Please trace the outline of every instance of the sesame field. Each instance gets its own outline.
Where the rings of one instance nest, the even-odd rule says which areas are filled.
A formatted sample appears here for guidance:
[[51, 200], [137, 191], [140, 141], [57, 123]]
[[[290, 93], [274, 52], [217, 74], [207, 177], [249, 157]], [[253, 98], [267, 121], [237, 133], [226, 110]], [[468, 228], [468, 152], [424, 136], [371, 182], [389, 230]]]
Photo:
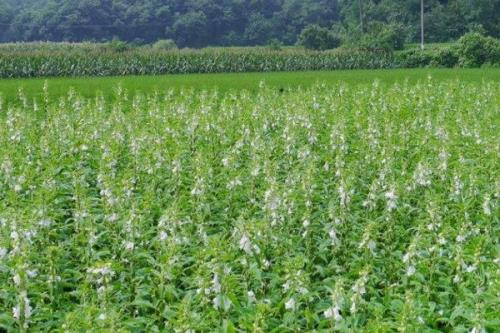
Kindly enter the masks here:
[[[252, 89], [214, 89], [179, 86], [138, 92], [123, 85], [105, 86], [105, 93], [91, 96], [88, 90], [59, 85], [53, 92], [51, 82], [36, 81], [36, 88], [16, 90], [31, 81], [1, 81], [4, 93], [0, 105], [0, 332], [458, 332], [499, 332], [499, 234], [500, 165], [499, 161], [500, 83], [498, 77], [473, 80], [441, 79], [425, 74], [413, 80], [371, 80], [362, 84], [341, 80], [295, 85], [280, 90], [281, 84], [256, 83]], [[222, 84], [231, 87], [232, 78]]]

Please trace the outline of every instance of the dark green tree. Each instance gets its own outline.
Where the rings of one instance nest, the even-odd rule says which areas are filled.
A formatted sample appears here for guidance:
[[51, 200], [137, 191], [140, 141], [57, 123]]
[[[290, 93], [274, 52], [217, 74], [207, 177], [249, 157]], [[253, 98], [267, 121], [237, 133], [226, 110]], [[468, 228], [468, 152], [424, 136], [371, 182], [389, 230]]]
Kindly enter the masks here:
[[[153, 43], [158, 40], [172, 38], [181, 47], [202, 47], [212, 45], [266, 45], [271, 38], [289, 45], [294, 44], [305, 27], [314, 24], [324, 27], [336, 26], [335, 31], [343, 31], [346, 42], [355, 44], [378, 32], [380, 25], [403, 27], [398, 33], [408, 42], [417, 42], [419, 38], [420, 14], [420, 0], [0, 0], [0, 41], [29, 41], [40, 40], [63, 41], [109, 41], [115, 38], [131, 42], [135, 41]], [[481, 29], [487, 35], [500, 38], [500, 0], [425, 0], [426, 39], [430, 42], [455, 41], [467, 31]]]

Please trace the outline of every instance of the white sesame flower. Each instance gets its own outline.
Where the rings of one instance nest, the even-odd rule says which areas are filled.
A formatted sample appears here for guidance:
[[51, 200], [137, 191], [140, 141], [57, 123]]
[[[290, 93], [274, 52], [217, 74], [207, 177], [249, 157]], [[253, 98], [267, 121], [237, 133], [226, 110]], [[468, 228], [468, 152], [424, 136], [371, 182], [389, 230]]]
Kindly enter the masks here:
[[291, 284], [290, 280], [288, 280], [283, 284], [283, 288], [284, 292], [288, 291], [290, 288]]
[[387, 199], [387, 209], [388, 211], [392, 211], [396, 209], [397, 208], [397, 204], [396, 203], [398, 198], [394, 190], [388, 191], [385, 195]]
[[124, 246], [126, 250], [131, 251], [134, 249], [135, 245], [133, 242], [129, 241], [127, 241]]
[[357, 312], [357, 306], [355, 301], [353, 301], [350, 308], [350, 312], [354, 314], [355, 313]]
[[307, 294], [308, 292], [309, 294], [309, 290], [307, 288], [303, 287], [299, 287], [298, 290], [298, 292], [302, 294], [303, 295]]
[[102, 321], [106, 320], [107, 317], [106, 314], [102, 313], [98, 316], [98, 320]]
[[31, 317], [32, 309], [31, 305], [30, 304], [30, 300], [26, 297], [24, 297], [24, 314], [25, 320], [27, 320]]
[[17, 320], [21, 319], [20, 318], [20, 307], [19, 305], [15, 305], [17, 306], [13, 307], [12, 311], [13, 313], [13, 317]]
[[285, 304], [285, 309], [291, 311], [295, 311], [296, 307], [296, 303], [294, 298], [290, 298]]
[[232, 304], [231, 300], [227, 297], [223, 295], [218, 295], [212, 300], [215, 309], [223, 309], [224, 311], [228, 311], [230, 308]]
[[329, 234], [331, 241], [332, 245], [336, 245], [340, 243], [339, 239], [338, 239], [336, 231], [333, 229], [332, 228], [329, 232]]
[[342, 319], [342, 315], [341, 317], [339, 310], [340, 310], [337, 306], [333, 306], [329, 308], [324, 312], [325, 319], [326, 318], [332, 318], [336, 321], [341, 321]]
[[252, 291], [248, 291], [247, 294], [248, 299], [250, 303], [252, 303], [256, 302], [256, 297], [254, 292]]
[[196, 187], [194, 187], [191, 191], [191, 195], [194, 196], [200, 196], [203, 192], [202, 190]]
[[220, 283], [218, 274], [214, 274], [213, 280], [212, 281], [213, 287], [213, 291], [216, 293], [220, 293], [222, 288], [221, 284]]
[[432, 171], [425, 166], [424, 164], [420, 163], [417, 166], [416, 171], [415, 169], [414, 179], [417, 185], [423, 186], [423, 187], [431, 185], [430, 175], [431, 176], [432, 175]]
[[13, 278], [14, 283], [18, 286], [21, 284], [21, 278], [19, 274], [15, 274]]
[[37, 270], [27, 270], [26, 272], [29, 278], [33, 278], [37, 276], [38, 274]]
[[237, 179], [230, 181], [227, 186], [228, 191], [229, 190], [232, 190], [237, 187], [242, 185], [242, 184], [241, 180]]
[[172, 171], [174, 174], [178, 174], [181, 170], [181, 165], [180, 161], [177, 160], [173, 161], [172, 166], [173, 164]]
[[466, 265], [465, 267], [465, 271], [468, 273], [471, 273], [473, 272], [478, 268], [474, 265]]
[[489, 196], [485, 196], [485, 199], [482, 206], [483, 207], [483, 211], [485, 215], [490, 216], [491, 216], [490, 200]]
[[371, 240], [369, 240], [367, 244], [368, 248], [373, 252], [375, 251], [377, 245], [376, 245], [375, 241]]
[[118, 215], [115, 213], [112, 214], [107, 217], [107, 221], [112, 222], [116, 222], [118, 219]]
[[53, 223], [53, 221], [49, 219], [44, 219], [39, 222], [39, 225], [42, 227], [48, 227], [52, 225]]
[[7, 256], [8, 250], [5, 248], [0, 247], [0, 259], [2, 259]]
[[241, 238], [239, 242], [239, 248], [248, 254], [251, 254], [252, 252], [252, 244], [250, 240], [246, 234], [244, 234]]
[[360, 295], [364, 295], [366, 292], [366, 290], [364, 284], [360, 283], [356, 283], [352, 288], [352, 290]]
[[415, 274], [416, 270], [415, 266], [412, 265], [408, 267], [406, 274], [407, 276], [411, 276]]

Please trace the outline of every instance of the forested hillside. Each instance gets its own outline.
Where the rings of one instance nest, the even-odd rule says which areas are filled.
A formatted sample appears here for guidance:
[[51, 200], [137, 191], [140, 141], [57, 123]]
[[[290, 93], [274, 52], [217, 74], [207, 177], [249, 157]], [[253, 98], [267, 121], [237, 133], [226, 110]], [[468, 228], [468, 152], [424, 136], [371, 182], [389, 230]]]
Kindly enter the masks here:
[[[115, 38], [138, 43], [149, 42], [167, 38], [173, 39], [181, 47], [201, 47], [211, 45], [263, 45], [274, 39], [289, 45], [295, 43], [302, 29], [309, 24], [315, 24], [354, 35], [366, 33], [383, 25], [397, 26], [408, 42], [417, 41], [419, 30], [420, 0], [17, 0], [0, 0], [0, 41], [27, 41], [40, 40], [63, 41], [101, 41]], [[471, 29], [479, 30], [496, 37], [500, 36], [500, 0], [425, 0], [428, 42], [442, 42], [455, 39]]]

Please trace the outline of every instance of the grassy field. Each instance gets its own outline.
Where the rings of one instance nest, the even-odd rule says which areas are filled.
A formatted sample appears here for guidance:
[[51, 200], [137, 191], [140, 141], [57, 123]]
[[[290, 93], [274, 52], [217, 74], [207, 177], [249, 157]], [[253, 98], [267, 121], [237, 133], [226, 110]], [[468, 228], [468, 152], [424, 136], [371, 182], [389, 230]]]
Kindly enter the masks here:
[[[43, 80], [1, 81], [3, 94], [12, 99], [18, 86], [25, 86], [18, 102], [0, 106], [0, 331], [15, 332], [348, 332], [498, 332], [499, 182], [498, 146], [500, 89], [498, 70], [452, 71], [399, 71], [218, 75], [49, 80], [49, 92], [42, 93]], [[87, 98], [98, 90], [113, 98]], [[174, 87], [177, 93], [153, 94]], [[114, 87], [120, 82], [132, 95]], [[201, 91], [215, 86], [223, 92]], [[30, 97], [43, 93], [35, 104]], [[409, 78], [410, 84], [393, 84]], [[263, 78], [269, 83], [257, 88]]]
[[300, 87], [307, 88], [318, 82], [323, 82], [330, 85], [342, 82], [354, 85], [363, 84], [370, 84], [375, 80], [389, 84], [408, 80], [413, 83], [426, 79], [430, 74], [436, 81], [451, 80], [458, 80], [464, 82], [479, 82], [483, 80], [500, 81], [500, 69], [406, 69], [402, 70], [361, 70], [318, 72], [247, 73], [229, 74], [206, 74], [120, 77], [88, 78], [60, 78], [38, 79], [0, 79], [0, 94], [5, 100], [12, 101], [16, 100], [19, 88], [22, 88], [26, 96], [30, 98], [41, 96], [45, 82], [48, 82], [50, 93], [53, 97], [65, 96], [71, 86], [81, 95], [87, 97], [94, 97], [99, 91], [107, 100], [115, 95], [115, 88], [119, 86], [131, 93], [148, 93], [155, 90], [162, 92], [171, 89], [189, 89], [202, 90], [215, 88], [222, 92], [227, 91], [237, 91], [244, 89], [251, 91], [257, 91], [260, 81], [265, 81], [269, 86], [278, 89], [284, 89]]

